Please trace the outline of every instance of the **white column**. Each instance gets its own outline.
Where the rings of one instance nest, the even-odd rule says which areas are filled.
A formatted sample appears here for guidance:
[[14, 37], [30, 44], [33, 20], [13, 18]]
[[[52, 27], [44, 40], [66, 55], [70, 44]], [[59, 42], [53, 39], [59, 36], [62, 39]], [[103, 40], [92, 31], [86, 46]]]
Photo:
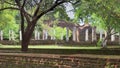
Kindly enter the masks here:
[[48, 39], [48, 35], [47, 30], [43, 30], [43, 40], [47, 40]]
[[61, 32], [61, 40], [63, 40], [63, 32]]
[[111, 41], [115, 41], [115, 35], [111, 35]]
[[88, 41], [89, 40], [88, 33], [89, 32], [88, 29], [86, 29], [85, 34], [85, 41]]
[[35, 40], [39, 40], [37, 38], [37, 32], [39, 31], [35, 30], [34, 37], [35, 35]]
[[94, 31], [95, 34], [94, 35], [95, 42], [97, 39], [96, 28], [94, 28], [95, 33]]
[[[40, 32], [37, 31], [39, 30], [35, 30], [35, 35], [34, 33], [35, 37], [35, 40], [40, 40]], [[46, 35], [44, 34], [43, 32], [44, 36]]]
[[12, 34], [11, 36], [11, 30], [9, 30], [9, 40], [13, 40], [11, 38]]
[[53, 36], [51, 36], [51, 40], [53, 40]]
[[12, 40], [15, 40], [15, 37], [14, 32], [15, 31], [11, 30], [12, 36]]
[[3, 31], [1, 29], [0, 34], [0, 40], [3, 40]]
[[120, 31], [119, 33], [119, 46], [120, 44]]
[[50, 30], [51, 36], [51, 40], [53, 40], [53, 34], [54, 34], [52, 29]]
[[76, 27], [73, 28], [73, 34], [72, 32], [73, 36], [73, 41], [76, 41]]
[[56, 32], [54, 28], [53, 32], [54, 36], [53, 34], [53, 40], [57, 39], [55, 38]]
[[40, 32], [37, 32], [37, 40], [40, 40]]
[[102, 40], [102, 31], [100, 31], [100, 40]]
[[76, 36], [75, 34], [76, 38], [76, 41], [79, 42], [80, 42], [80, 38], [79, 40], [80, 36], [80, 34], [79, 29], [76, 29]]
[[9, 30], [9, 40], [15, 40], [14, 33], [14, 31], [13, 30]]
[[92, 43], [95, 39], [94, 37], [95, 33], [94, 35], [95, 32], [93, 27], [92, 29]]
[[43, 30], [42, 37], [43, 40], [45, 40], [45, 30]]
[[55, 37], [56, 33], [55, 29], [51, 30], [52, 33], [51, 40], [55, 40], [56, 38]]
[[46, 29], [45, 31], [45, 40], [49, 39], [48, 38], [48, 34]]
[[105, 30], [105, 37], [107, 37], [107, 32]]
[[22, 33], [20, 29], [19, 34], [19, 39], [22, 40]]
[[69, 29], [70, 28], [66, 27], [66, 41], [69, 41]]

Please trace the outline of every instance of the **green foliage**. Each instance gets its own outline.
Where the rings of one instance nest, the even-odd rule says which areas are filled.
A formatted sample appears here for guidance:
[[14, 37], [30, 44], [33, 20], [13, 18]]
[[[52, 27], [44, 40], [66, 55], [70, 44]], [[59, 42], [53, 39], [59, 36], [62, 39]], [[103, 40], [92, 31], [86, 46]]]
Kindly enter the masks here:
[[[53, 25], [53, 27], [50, 27], [50, 26], [46, 24], [42, 24], [41, 28], [42, 26], [42, 30], [43, 29], [47, 30], [49, 35], [52, 37], [55, 37], [57, 39], [61, 39], [61, 34], [64, 38], [66, 35], [66, 31], [67, 33], [66, 28], [58, 27], [57, 25], [59, 21], [57, 20], [55, 20], [51, 22]], [[70, 29], [69, 32], [69, 38], [72, 34], [71, 30]]]
[[107, 31], [107, 33], [109, 33], [114, 34], [114, 33], [110, 31], [113, 30], [115, 31], [113, 32], [118, 32], [120, 31], [119, 27], [120, 29], [120, 13], [119, 9], [120, 11], [120, 6], [118, 6], [120, 3], [120, 1], [116, 0], [103, 0], [105, 1], [101, 0], [91, 0], [93, 1], [87, 0], [81, 0], [81, 3], [79, 5], [75, 6], [76, 8], [75, 17], [75, 21], [76, 19], [79, 23], [79, 19], [86, 19], [84, 20], [88, 19], [90, 23], [91, 21], [92, 25], [97, 26], [97, 29], [102, 29]]
[[19, 25], [17, 24], [16, 23], [15, 15], [18, 13], [15, 11], [2, 11], [4, 12], [0, 12], [0, 20], [1, 18], [0, 23], [0, 30], [3, 30], [4, 34], [4, 36], [3, 34], [4, 38], [8, 38], [9, 34], [9, 30], [13, 30], [13, 31], [17, 32], [19, 28]]
[[57, 12], [54, 14], [55, 19], [56, 18], [59, 18], [59, 14], [61, 13]]
[[[65, 9], [59, 8], [55, 8], [57, 9], [53, 12], [49, 13], [45, 15], [40, 18], [37, 24], [38, 27], [42, 29], [42, 27], [43, 29], [45, 25], [46, 27], [48, 26], [44, 24], [44, 21], [47, 20], [52, 21], [55, 26], [58, 22], [58, 20], [65, 20], [69, 21], [69, 18], [65, 11]], [[45, 27], [45, 29], [46, 29], [46, 28]]]
[[49, 14], [54, 14], [51, 16], [55, 19], [61, 20], [65, 20], [69, 21], [70, 19], [68, 16], [66, 12], [66, 10], [65, 6], [61, 5], [62, 6], [58, 6], [57, 8], [54, 9], [56, 10]]
[[[55, 27], [50, 30], [52, 31], [49, 31], [49, 35], [54, 37], [54, 35], [56, 39], [60, 39], [62, 34], [63, 34], [64, 37], [66, 33], [64, 32], [66, 31], [65, 28], [57, 27]], [[55, 34], [54, 32], [55, 30]]]
[[97, 43], [97, 47], [101, 47], [102, 40], [99, 39]]
[[89, 7], [90, 3], [85, 0], [81, 0], [80, 4], [75, 6], [75, 16], [74, 20], [75, 22], [79, 22], [79, 19], [83, 19], [87, 20], [91, 12], [90, 11], [91, 9]]
[[[61, 39], [61, 34], [64, 38], [66, 35], [66, 28], [58, 27], [59, 26], [50, 27], [47, 25], [42, 25], [43, 29], [47, 30], [49, 35], [49, 36], [54, 37], [59, 40]], [[70, 37], [72, 32], [69, 30], [69, 37]]]
[[[51, 29], [49, 32], [50, 37], [51, 36], [55, 36], [56, 39], [61, 39], [61, 35], [63, 35], [64, 38], [66, 35], [66, 31], [67, 33], [66, 28], [56, 27], [54, 27], [52, 28]], [[69, 38], [71, 35], [71, 31], [69, 29]], [[53, 31], [55, 30], [55, 35]]]
[[92, 26], [98, 26], [96, 27], [97, 31], [103, 30], [106, 30], [107, 29], [105, 23], [101, 17], [96, 15], [96, 14], [93, 13], [91, 16], [91, 19], [89, 19], [91, 23]]
[[107, 62], [105, 68], [115, 68], [115, 66], [109, 62]]
[[0, 44], [1, 47], [3, 45], [1, 44]]

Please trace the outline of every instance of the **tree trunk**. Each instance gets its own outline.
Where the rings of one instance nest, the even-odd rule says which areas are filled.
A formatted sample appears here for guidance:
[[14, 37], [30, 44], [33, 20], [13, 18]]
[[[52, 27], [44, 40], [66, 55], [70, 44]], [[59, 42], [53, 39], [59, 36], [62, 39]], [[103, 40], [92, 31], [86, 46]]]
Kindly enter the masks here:
[[[28, 51], [28, 47], [29, 41], [27, 40], [22, 40], [21, 49], [21, 51], [25, 51], [24, 52]], [[24, 39], [24, 38], [23, 37], [23, 39]]]
[[104, 48], [108, 47], [107, 46], [107, 42], [109, 36], [110, 36], [107, 32], [106, 35], [104, 39], [102, 39], [101, 46]]
[[107, 46], [107, 38], [104, 38], [102, 41], [101, 46], [104, 48], [108, 47]]
[[33, 24], [29, 24], [26, 29], [24, 33], [22, 34], [22, 38], [21, 51], [25, 51], [24, 52], [28, 51], [28, 45], [30, 41], [30, 39], [34, 30], [35, 25], [37, 21], [36, 20], [31, 22]]

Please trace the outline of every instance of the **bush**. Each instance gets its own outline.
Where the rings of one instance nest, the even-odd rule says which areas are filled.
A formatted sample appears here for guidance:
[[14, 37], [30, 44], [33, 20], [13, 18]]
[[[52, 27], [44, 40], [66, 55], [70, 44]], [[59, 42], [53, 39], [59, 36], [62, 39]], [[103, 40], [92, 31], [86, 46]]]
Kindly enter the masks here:
[[99, 39], [97, 43], [97, 47], [101, 47], [102, 40]]

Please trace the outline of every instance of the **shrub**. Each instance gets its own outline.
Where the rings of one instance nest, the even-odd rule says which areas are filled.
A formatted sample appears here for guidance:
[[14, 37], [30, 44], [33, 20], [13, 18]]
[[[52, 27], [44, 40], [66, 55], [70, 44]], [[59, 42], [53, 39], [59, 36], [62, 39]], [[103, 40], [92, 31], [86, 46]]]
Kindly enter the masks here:
[[102, 40], [99, 39], [97, 43], [97, 47], [101, 47]]

